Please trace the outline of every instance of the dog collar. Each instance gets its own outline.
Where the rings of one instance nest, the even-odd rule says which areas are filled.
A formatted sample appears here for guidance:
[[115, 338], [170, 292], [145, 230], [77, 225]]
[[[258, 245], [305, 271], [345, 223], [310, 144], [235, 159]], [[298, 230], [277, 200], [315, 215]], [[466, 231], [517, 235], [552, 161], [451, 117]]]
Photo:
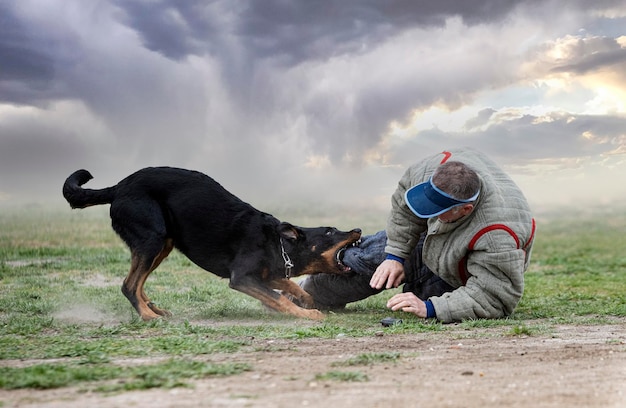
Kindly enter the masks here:
[[288, 280], [291, 276], [291, 271], [294, 266], [294, 265], [286, 251], [284, 247], [282, 238], [280, 238], [281, 253], [284, 261], [285, 272], [285, 276]]

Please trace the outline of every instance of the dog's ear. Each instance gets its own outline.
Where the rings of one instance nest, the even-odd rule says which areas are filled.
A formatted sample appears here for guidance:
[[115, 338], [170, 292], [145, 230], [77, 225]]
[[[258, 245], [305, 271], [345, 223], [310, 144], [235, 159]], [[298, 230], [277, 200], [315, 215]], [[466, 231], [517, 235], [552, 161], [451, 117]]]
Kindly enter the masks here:
[[284, 238], [288, 239], [293, 240], [297, 239], [299, 235], [299, 232], [297, 228], [290, 224], [286, 222], [282, 222], [278, 227], [278, 231], [281, 237]]

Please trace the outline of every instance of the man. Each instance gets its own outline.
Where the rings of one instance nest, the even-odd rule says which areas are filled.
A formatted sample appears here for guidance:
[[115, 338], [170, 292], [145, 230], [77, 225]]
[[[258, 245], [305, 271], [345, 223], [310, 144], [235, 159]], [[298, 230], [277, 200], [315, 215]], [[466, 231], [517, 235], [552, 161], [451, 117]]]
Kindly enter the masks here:
[[343, 262], [355, 271], [349, 276], [315, 275], [302, 282], [302, 287], [312, 295], [318, 307], [325, 308], [341, 307], [348, 303], [405, 283], [403, 292], [392, 297], [387, 304], [390, 309], [409, 312], [423, 318], [436, 318], [445, 323], [477, 318], [498, 318], [511, 314], [522, 296], [524, 287], [524, 273], [529, 264], [535, 227], [529, 207], [523, 193], [506, 173], [484, 154], [470, 149], [464, 148], [447, 151], [427, 158], [410, 167], [401, 179], [392, 198], [392, 208], [385, 231], [371, 236], [364, 237], [362, 246], [344, 251]]

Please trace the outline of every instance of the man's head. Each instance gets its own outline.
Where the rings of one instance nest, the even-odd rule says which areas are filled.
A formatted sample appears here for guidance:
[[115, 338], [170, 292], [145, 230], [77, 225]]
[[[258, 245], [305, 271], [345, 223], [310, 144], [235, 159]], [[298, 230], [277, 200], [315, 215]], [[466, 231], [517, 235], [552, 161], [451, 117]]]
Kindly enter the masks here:
[[449, 161], [438, 166], [431, 178], [426, 182], [417, 185], [406, 191], [405, 200], [409, 208], [420, 218], [430, 218], [438, 216], [442, 222], [453, 222], [470, 213], [474, 207], [474, 201], [478, 198], [480, 187], [480, 180], [475, 171], [463, 163], [456, 161]]

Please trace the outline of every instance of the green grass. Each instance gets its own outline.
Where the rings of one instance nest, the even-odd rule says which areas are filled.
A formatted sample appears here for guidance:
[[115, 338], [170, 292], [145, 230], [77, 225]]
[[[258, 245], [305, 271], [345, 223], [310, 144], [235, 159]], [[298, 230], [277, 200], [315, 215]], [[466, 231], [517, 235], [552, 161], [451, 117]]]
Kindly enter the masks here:
[[372, 365], [382, 363], [395, 362], [399, 360], [401, 356], [399, 352], [387, 352], [383, 353], [364, 353], [352, 358], [350, 358], [344, 361], [332, 363], [331, 366], [349, 366]]
[[27, 388], [41, 389], [56, 388], [88, 382], [111, 380], [116, 379], [116, 383], [99, 385], [93, 389], [100, 391], [114, 391], [144, 389], [160, 387], [169, 388], [188, 385], [183, 380], [203, 378], [211, 376], [221, 376], [234, 375], [250, 370], [250, 366], [242, 363], [224, 363], [218, 364], [187, 360], [176, 360], [172, 359], [161, 363], [126, 367], [104, 364], [100, 361], [88, 362], [81, 362], [74, 364], [40, 364], [28, 367], [16, 368], [0, 367], [0, 388], [8, 389]]
[[[253, 340], [289, 339], [294, 350], [301, 339], [373, 336], [382, 329], [386, 336], [431, 332], [434, 337], [449, 330], [447, 325], [389, 311], [384, 305], [393, 292], [387, 292], [350, 305], [345, 311], [329, 314], [323, 322], [301, 320], [267, 311], [255, 299], [229, 289], [227, 282], [199, 269], [175, 251], [150, 278], [145, 289], [155, 302], [174, 313], [171, 319], [142, 322], [119, 290], [131, 262], [128, 251], [111, 229], [106, 207], [78, 211], [49, 211], [36, 208], [0, 210], [0, 388], [53, 388], [77, 385], [89, 390], [106, 392], [145, 388], [186, 386], [194, 379], [217, 375], [238, 375], [256, 367], [234, 361], [230, 365], [212, 360], [213, 356], [245, 351], [270, 353], [281, 348], [260, 347]], [[607, 216], [538, 219], [537, 236], [531, 266], [526, 275], [526, 291], [515, 313], [506, 319], [466, 321], [460, 324], [465, 336], [481, 335], [483, 328], [502, 327], [502, 336], [531, 336], [548, 332], [554, 324], [602, 324], [617, 316], [626, 316], [626, 236], [626, 212], [615, 212]], [[332, 366], [349, 366], [393, 363], [402, 356], [392, 350], [387, 353], [365, 353]], [[321, 381], [367, 381], [367, 377], [360, 372], [330, 371], [316, 376]], [[360, 226], [355, 220], [297, 219], [289, 220], [300, 225], [333, 224], [345, 229]], [[402, 324], [383, 329], [378, 322], [385, 316], [402, 317]], [[120, 362], [128, 359], [146, 362], [126, 367]], [[28, 364], [9, 364], [10, 361], [28, 360]]]
[[607, 216], [599, 216], [592, 219], [561, 219], [539, 226], [531, 267], [525, 278], [526, 287], [524, 296], [517, 309], [515, 315], [518, 319], [551, 318], [566, 320], [581, 316], [626, 316], [626, 304], [626, 245], [626, 213], [618, 213]]
[[363, 373], [356, 371], [330, 371], [325, 373], [316, 375], [315, 379], [319, 381], [326, 381], [349, 382], [365, 382], [370, 380], [367, 375]]

